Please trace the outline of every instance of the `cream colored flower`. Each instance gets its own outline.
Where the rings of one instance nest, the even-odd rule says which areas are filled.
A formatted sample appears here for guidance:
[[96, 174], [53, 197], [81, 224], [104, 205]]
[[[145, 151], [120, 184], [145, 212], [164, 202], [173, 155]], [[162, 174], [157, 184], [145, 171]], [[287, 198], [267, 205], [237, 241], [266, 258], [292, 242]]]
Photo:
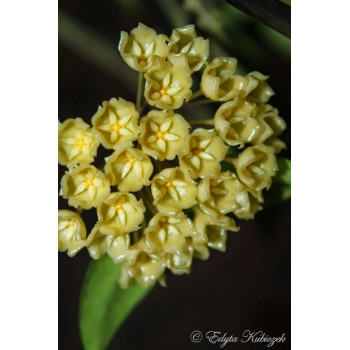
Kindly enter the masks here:
[[166, 264], [167, 268], [169, 268], [173, 274], [179, 275], [184, 274], [189, 274], [191, 269], [193, 257], [194, 249], [191, 238], [186, 238], [186, 243], [181, 251], [177, 253], [169, 254], [166, 255]]
[[58, 160], [59, 164], [69, 167], [73, 167], [79, 164], [90, 164], [96, 155], [99, 144], [89, 125], [84, 122], [81, 118], [74, 119], [70, 118], [59, 124], [58, 131]]
[[86, 245], [89, 253], [92, 258], [96, 260], [98, 259], [107, 252], [107, 253], [113, 261], [113, 262], [117, 264], [126, 260], [127, 255], [130, 244], [130, 238], [128, 234], [122, 235], [115, 238], [112, 238], [103, 234], [99, 230], [99, 225], [95, 225], [95, 226], [89, 235], [86, 241]]
[[136, 110], [134, 104], [121, 98], [117, 99], [112, 97], [109, 101], [103, 101], [102, 104], [92, 118], [93, 129], [98, 136], [103, 146], [108, 149], [115, 149], [127, 142], [136, 140], [138, 136], [138, 122], [139, 114]]
[[264, 145], [256, 145], [245, 149], [237, 158], [234, 163], [239, 179], [250, 189], [254, 191], [259, 192], [265, 188], [268, 189], [271, 185], [272, 181], [271, 177], [275, 175], [278, 168], [274, 152], [274, 148]]
[[111, 237], [115, 237], [140, 229], [139, 225], [143, 222], [145, 209], [142, 200], [137, 201], [136, 197], [132, 194], [125, 192], [114, 192], [107, 196], [97, 209], [99, 224], [99, 228], [100, 232]]
[[168, 37], [163, 34], [159, 35], [152, 29], [140, 23], [137, 28], [132, 29], [130, 35], [122, 30], [118, 48], [121, 55], [125, 62], [133, 69], [140, 72], [146, 72], [150, 67], [152, 63], [152, 59], [156, 56], [163, 58], [166, 58], [169, 50], [167, 45]]
[[163, 254], [167, 253], [172, 254], [180, 254], [186, 245], [187, 243], [186, 237], [199, 242], [204, 241], [204, 235], [201, 236], [195, 232], [192, 221], [182, 212], [178, 212], [177, 214], [173, 215], [159, 213], [154, 216], [150, 221], [147, 228], [144, 230], [145, 240], [149, 252], [153, 254]]
[[79, 214], [69, 210], [58, 210], [58, 251], [64, 252], [68, 250], [67, 254], [71, 257], [75, 256], [85, 245], [86, 234], [86, 230], [85, 225]]
[[199, 177], [203, 178], [216, 176], [220, 172], [221, 168], [220, 163], [224, 158], [227, 152], [228, 148], [217, 134], [215, 130], [208, 130], [201, 128], [195, 130], [187, 137], [185, 147], [179, 158], [180, 166], [189, 171], [190, 175], [195, 179]]
[[204, 63], [208, 59], [209, 55], [209, 40], [202, 37], [197, 37], [196, 34], [195, 27], [193, 24], [178, 28], [174, 29], [170, 38], [169, 47], [169, 51], [168, 60], [174, 65], [181, 65], [191, 70], [191, 72], [200, 70]]
[[137, 280], [143, 288], [147, 288], [161, 278], [166, 268], [164, 258], [156, 255], [149, 254], [146, 252], [147, 248], [146, 243], [142, 237], [129, 251], [129, 256], [128, 254], [127, 260], [123, 266], [121, 272], [119, 279], [119, 283], [122, 288], [127, 288], [133, 279]]
[[147, 186], [150, 184], [149, 178], [153, 171], [153, 166], [149, 157], [143, 152], [137, 148], [133, 148], [133, 144], [131, 143], [122, 147], [114, 152], [110, 157], [106, 158], [105, 172], [112, 185], [118, 185], [118, 189], [122, 191], [128, 191], [132, 192], [139, 191], [144, 185]]
[[244, 99], [235, 98], [235, 99], [222, 104], [216, 113], [214, 119], [216, 131], [221, 138], [231, 146], [239, 146], [239, 148], [243, 148], [246, 143], [252, 143], [256, 138], [257, 133], [262, 129], [261, 123], [253, 117], [256, 115], [258, 108], [255, 103], [249, 102]]
[[258, 131], [256, 136], [251, 144], [257, 144], [264, 143], [267, 145], [271, 146], [275, 149], [275, 153], [279, 153], [282, 149], [286, 148], [285, 143], [277, 137], [286, 129], [286, 124], [284, 120], [279, 116], [278, 110], [270, 105], [263, 104], [259, 106], [256, 118], [261, 126]]
[[226, 247], [227, 231], [237, 232], [239, 229], [236, 225], [235, 221], [231, 218], [224, 215], [219, 215], [218, 217], [214, 218], [200, 210], [195, 210], [194, 222], [195, 230], [206, 238], [205, 242], [201, 244], [194, 244], [194, 250], [195, 248], [194, 256], [199, 259], [204, 260], [208, 259], [209, 255], [209, 251], [207, 247], [224, 252], [226, 251]]
[[236, 175], [229, 171], [222, 172], [215, 178], [207, 178], [200, 181], [198, 185], [198, 199], [200, 208], [214, 220], [217, 220], [220, 214], [226, 214], [233, 212], [238, 217], [249, 215], [251, 212], [250, 198], [246, 187], [241, 183]]
[[184, 147], [184, 139], [188, 136], [190, 127], [189, 123], [179, 114], [174, 114], [172, 110], [165, 110], [159, 111], [155, 110], [151, 110], [146, 117], [142, 118], [140, 122], [140, 130], [139, 143], [142, 147], [143, 151], [157, 160], [158, 159], [162, 161], [165, 159], [169, 160], [173, 160]]
[[181, 66], [172, 66], [169, 62], [155, 58], [152, 66], [144, 76], [146, 80], [144, 95], [149, 105], [154, 106], [160, 109], [176, 109], [181, 107], [185, 101], [187, 102], [190, 98], [192, 94], [191, 88], [192, 82], [191, 74], [189, 70]]
[[63, 198], [68, 199], [68, 204], [76, 208], [80, 206], [84, 209], [90, 209], [93, 207], [97, 207], [101, 202], [110, 192], [110, 184], [104, 173], [91, 165], [81, 165], [71, 170], [66, 172], [61, 181], [61, 189], [60, 193]]
[[266, 81], [269, 77], [264, 75], [259, 72], [255, 71], [248, 74], [248, 76], [250, 76], [254, 78], [254, 79], [258, 81], [258, 84], [256, 88], [250, 92], [249, 96], [249, 100], [258, 103], [267, 103], [270, 99], [275, 94], [271, 87], [270, 86]]
[[237, 97], [245, 97], [259, 85], [259, 81], [250, 75], [242, 76], [235, 74], [237, 63], [237, 59], [230, 57], [216, 57], [206, 68], [203, 73], [200, 85], [201, 89], [205, 96], [215, 101], [227, 101]]
[[154, 201], [154, 205], [156, 205], [158, 210], [163, 213], [174, 214], [183, 209], [189, 208], [196, 204], [196, 199], [197, 191], [196, 182], [180, 167], [173, 168], [168, 168], [163, 170], [153, 177], [151, 188]]

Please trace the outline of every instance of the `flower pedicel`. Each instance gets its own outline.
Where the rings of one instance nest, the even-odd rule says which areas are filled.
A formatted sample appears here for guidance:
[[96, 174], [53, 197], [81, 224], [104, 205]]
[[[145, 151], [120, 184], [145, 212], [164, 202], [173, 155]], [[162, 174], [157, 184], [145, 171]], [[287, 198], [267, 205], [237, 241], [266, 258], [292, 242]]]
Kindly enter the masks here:
[[[128, 66], [140, 73], [138, 102], [144, 94], [144, 103], [134, 103], [115, 97], [103, 102], [92, 117], [90, 126], [80, 118], [64, 120], [58, 127], [58, 162], [68, 168], [61, 181], [61, 195], [78, 211], [58, 210], [58, 249], [72, 257], [85, 246], [93, 260], [108, 254], [115, 264], [124, 263], [118, 283], [124, 289], [136, 279], [144, 288], [158, 281], [165, 286], [165, 274], [168, 269], [175, 274], [189, 274], [194, 258], [205, 260], [209, 258], [209, 249], [226, 250], [227, 232], [238, 231], [236, 219], [253, 219], [257, 211], [262, 209], [263, 191], [269, 189], [277, 169], [276, 155], [286, 146], [278, 137], [287, 126], [275, 107], [267, 104], [274, 93], [267, 81], [268, 77], [258, 72], [252, 72], [244, 76], [236, 74], [237, 59], [233, 57], [216, 57], [209, 62], [209, 41], [197, 35], [194, 25], [174, 29], [169, 38], [142, 24], [129, 33], [122, 32], [119, 47], [120, 54]], [[182, 108], [202, 96], [210, 100], [197, 100], [218, 104], [211, 119], [201, 121], [184, 114]], [[98, 219], [88, 236], [80, 214], [82, 210], [96, 210]], [[97, 150], [100, 145], [111, 152], [102, 165], [97, 157]], [[193, 91], [193, 78], [197, 74], [201, 90]], [[222, 169], [225, 162], [229, 166], [229, 170]]]

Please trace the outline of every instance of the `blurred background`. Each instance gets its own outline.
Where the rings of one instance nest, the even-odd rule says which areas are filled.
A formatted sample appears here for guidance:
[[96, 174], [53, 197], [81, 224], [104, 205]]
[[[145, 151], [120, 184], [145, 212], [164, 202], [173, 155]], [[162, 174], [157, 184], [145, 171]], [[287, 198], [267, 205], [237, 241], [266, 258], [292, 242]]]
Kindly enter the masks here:
[[[269, 102], [280, 111], [288, 126], [281, 138], [286, 142], [288, 148], [280, 155], [290, 159], [290, 40], [277, 32], [239, 11], [222, 0], [146, 0], [58, 0], [59, 25], [58, 56], [58, 114], [60, 121], [70, 118], [80, 117], [89, 122], [101, 102], [112, 97], [120, 97], [135, 102], [137, 86], [137, 72], [131, 70], [122, 60], [117, 49], [121, 30], [129, 31], [141, 22], [170, 37], [171, 29], [191, 23], [195, 24], [198, 34], [210, 39], [211, 56], [235, 56], [239, 61], [239, 69], [242, 73], [256, 70], [270, 76], [269, 82], [276, 94]], [[195, 330], [205, 331], [214, 330], [239, 336], [244, 330], [262, 331], [271, 336], [281, 336], [284, 332], [288, 341], [272, 346], [277, 349], [290, 349], [290, 201], [275, 205], [267, 198], [266, 208], [256, 216], [255, 221], [239, 221], [240, 232], [228, 234], [226, 254], [211, 250], [211, 258], [206, 262], [195, 260], [191, 274], [187, 276], [167, 276], [168, 288], [157, 286], [135, 309], [120, 329], [109, 346], [109, 350], [116, 349], [212, 349], [216, 346], [203, 341], [199, 344], [192, 344], [188, 336]], [[88, 253], [84, 249], [73, 259], [62, 253], [58, 254], [59, 278], [58, 322], [59, 350], [82, 350], [78, 325], [78, 311], [80, 291], [90, 260]], [[225, 348], [258, 349], [267, 348], [264, 344], [237, 344], [227, 344]], [[58, 204], [60, 209], [69, 207], [61, 197]], [[204, 112], [213, 114], [216, 108], [206, 106]], [[59, 166], [59, 180], [66, 168]], [[96, 218], [84, 218], [92, 223]]]

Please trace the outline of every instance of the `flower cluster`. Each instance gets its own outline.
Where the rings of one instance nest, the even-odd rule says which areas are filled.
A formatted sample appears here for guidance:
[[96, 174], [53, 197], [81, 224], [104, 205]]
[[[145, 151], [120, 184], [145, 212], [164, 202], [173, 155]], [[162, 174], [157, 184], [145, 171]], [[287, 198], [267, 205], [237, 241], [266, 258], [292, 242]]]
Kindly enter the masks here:
[[[58, 127], [58, 161], [68, 169], [62, 178], [60, 194], [75, 210], [58, 210], [58, 237], [59, 251], [65, 251], [72, 257], [85, 246], [94, 260], [107, 253], [115, 263], [124, 262], [119, 282], [124, 289], [135, 279], [145, 288], [156, 281], [165, 284], [165, 273], [167, 269], [176, 274], [190, 273], [193, 258], [204, 260], [209, 258], [209, 248], [225, 252], [228, 231], [238, 231], [236, 219], [252, 219], [263, 203], [263, 191], [269, 189], [277, 169], [276, 155], [286, 146], [279, 136], [287, 126], [276, 109], [267, 103], [274, 93], [267, 81], [268, 77], [258, 72], [241, 75], [236, 73], [237, 59], [230, 57], [216, 57], [209, 62], [209, 41], [197, 35], [193, 24], [172, 30], [170, 38], [142, 24], [128, 33], [122, 31], [119, 46], [120, 54], [128, 66], [139, 73], [139, 87], [136, 105], [119, 97], [103, 101], [91, 119], [90, 126], [80, 118], [64, 120]], [[216, 107], [211, 119], [198, 120], [181, 107], [199, 106], [210, 102]], [[80, 212], [96, 208], [97, 221], [88, 235]], [[99, 146], [111, 151], [102, 164], [96, 153]], [[194, 93], [193, 88], [195, 74], [200, 79], [199, 89]]]

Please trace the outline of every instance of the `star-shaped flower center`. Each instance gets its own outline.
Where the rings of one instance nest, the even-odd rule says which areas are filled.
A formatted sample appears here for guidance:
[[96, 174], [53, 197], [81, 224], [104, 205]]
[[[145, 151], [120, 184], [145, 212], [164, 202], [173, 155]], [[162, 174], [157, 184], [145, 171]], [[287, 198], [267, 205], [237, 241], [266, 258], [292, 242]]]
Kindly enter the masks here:
[[89, 135], [85, 134], [82, 130], [77, 130], [74, 135], [74, 137], [73, 137], [62, 139], [62, 141], [68, 145], [70, 145], [73, 147], [69, 155], [69, 160], [71, 160], [79, 154], [81, 153], [88, 154], [89, 152], [90, 147], [93, 141], [93, 138]]
[[124, 178], [131, 170], [131, 168], [140, 179], [142, 176], [143, 171], [142, 168], [142, 163], [138, 161], [135, 157], [129, 154], [126, 154], [126, 160], [125, 164], [123, 168], [121, 177]]
[[182, 198], [181, 197], [185, 192], [184, 186], [185, 187], [189, 186], [188, 185], [185, 181], [184, 181], [176, 179], [172, 180], [165, 182], [163, 186], [164, 186], [169, 194], [174, 200], [178, 201]]
[[172, 122], [171, 120], [165, 120], [160, 126], [155, 123], [152, 120], [150, 123], [150, 128], [153, 133], [147, 140], [148, 143], [152, 143], [156, 142], [156, 144], [160, 149], [164, 153], [166, 149], [166, 141], [170, 141], [177, 140], [180, 138], [178, 136], [170, 133], [169, 132]]
[[102, 181], [95, 176], [96, 175], [91, 172], [89, 172], [85, 175], [81, 174], [77, 176], [78, 181], [80, 182], [76, 189], [73, 195], [77, 195], [83, 193], [84, 191], [88, 191], [88, 195], [90, 200], [92, 201], [96, 198], [97, 188], [102, 186]]
[[125, 198], [121, 197], [111, 205], [107, 213], [107, 219], [111, 219], [115, 217], [117, 213], [117, 215], [122, 225], [126, 224], [127, 213], [133, 213], [136, 211], [135, 210], [131, 204], [127, 202]]
[[160, 83], [155, 82], [155, 92], [151, 95], [152, 99], [157, 100], [159, 100], [158, 99], [167, 104], [172, 104], [172, 100], [171, 97], [173, 96], [181, 90], [182, 90], [182, 87], [176, 82], [175, 81], [171, 82], [171, 79], [170, 72], [168, 72]]
[[178, 235], [180, 235], [180, 233], [176, 227], [175, 224], [179, 223], [181, 221], [180, 220], [173, 218], [163, 217], [162, 216], [158, 222], [159, 231], [158, 232], [158, 236], [161, 242], [163, 243], [166, 241], [168, 234], [172, 234], [173, 236]]
[[72, 238], [75, 232], [76, 228], [76, 222], [70, 218], [65, 220], [60, 221], [58, 225], [58, 229], [68, 242], [71, 238]]
[[193, 138], [192, 138], [190, 142], [190, 152], [184, 157], [191, 160], [190, 161], [194, 167], [198, 169], [200, 168], [201, 160], [205, 159], [210, 160], [214, 159], [214, 157], [210, 154], [206, 148], [211, 143], [212, 139], [204, 139], [198, 142], [198, 141]]
[[134, 134], [127, 128], [127, 124], [128, 124], [131, 118], [131, 115], [128, 115], [121, 118], [117, 117], [116, 113], [115, 113], [111, 110], [109, 110], [108, 114], [109, 116], [108, 123], [100, 126], [97, 128], [103, 131], [111, 133], [110, 134], [110, 140], [111, 142], [115, 142], [118, 138], [120, 136], [129, 136]]
[[134, 39], [133, 44], [133, 51], [135, 54], [136, 55], [138, 64], [142, 67], [145, 67], [148, 63], [149, 59], [152, 54], [154, 50], [154, 43], [146, 44], [145, 47], [145, 51], [146, 52], [142, 53], [142, 48]]

